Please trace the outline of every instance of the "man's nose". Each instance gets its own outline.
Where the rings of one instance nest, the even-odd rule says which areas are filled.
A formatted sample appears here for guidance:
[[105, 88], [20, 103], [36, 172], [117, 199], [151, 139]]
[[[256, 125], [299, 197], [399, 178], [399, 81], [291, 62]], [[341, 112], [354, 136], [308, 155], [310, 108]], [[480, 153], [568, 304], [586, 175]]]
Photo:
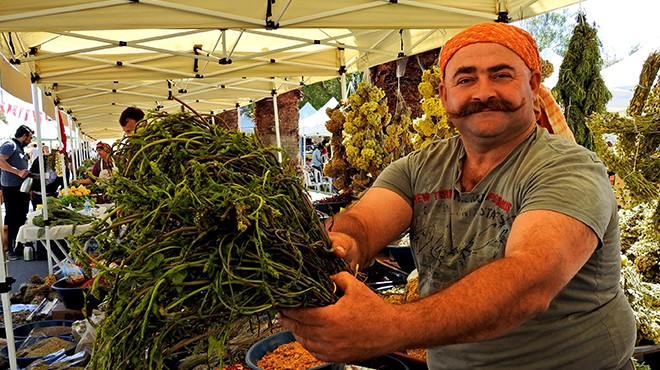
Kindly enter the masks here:
[[480, 78], [475, 82], [474, 87], [473, 98], [474, 100], [487, 101], [492, 98], [496, 96], [494, 87], [492, 83], [489, 79], [485, 78]]

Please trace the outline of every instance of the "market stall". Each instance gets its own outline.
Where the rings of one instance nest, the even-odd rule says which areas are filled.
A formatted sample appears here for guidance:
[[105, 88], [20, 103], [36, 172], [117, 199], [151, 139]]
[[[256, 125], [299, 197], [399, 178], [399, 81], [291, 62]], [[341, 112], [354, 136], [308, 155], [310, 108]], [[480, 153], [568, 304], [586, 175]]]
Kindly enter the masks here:
[[[28, 214], [28, 222], [19, 229], [17, 237], [18, 242], [26, 244], [40, 243], [45, 246], [49, 245], [57, 247], [57, 252], [51, 249], [47, 250], [49, 262], [49, 270], [50, 274], [58, 274], [65, 264], [71, 264], [76, 262], [70, 254], [70, 246], [67, 239], [71, 235], [79, 234], [88, 230], [91, 225], [91, 220], [86, 223], [81, 224], [79, 220], [70, 220], [68, 224], [66, 220], [59, 219], [55, 225], [49, 227], [47, 236], [45, 228], [40, 219], [41, 210]], [[90, 215], [99, 218], [103, 216], [112, 205], [110, 204], [99, 204], [90, 209]], [[35, 216], [39, 221], [40, 226], [34, 224]]]
[[[332, 8], [332, 4], [319, 5], [322, 9], [296, 8], [294, 2], [269, 2], [265, 25], [270, 31], [244, 29], [250, 25], [263, 29], [264, 20], [252, 18], [254, 8], [263, 11], [263, 3], [251, 3], [237, 11], [249, 13], [234, 14], [215, 2], [207, 8], [142, 1], [122, 3], [93, 2], [72, 7], [57, 7], [36, 2], [28, 9], [13, 5], [0, 11], [3, 30], [38, 30], [46, 25], [63, 44], [77, 44], [74, 50], [49, 49], [48, 41], [53, 35], [19, 35], [29, 45], [40, 44], [37, 50], [13, 50], [7, 53], [16, 65], [25, 70], [35, 66], [29, 73], [39, 70], [40, 74], [32, 76], [35, 83], [43, 85], [52, 96], [57, 96], [61, 108], [73, 112], [85, 132], [98, 138], [118, 133], [116, 122], [117, 106], [136, 104], [146, 109], [165, 106], [171, 110], [179, 106], [168, 99], [174, 95], [186, 98], [191, 106], [202, 111], [228, 108], [320, 79], [343, 75], [348, 68], [358, 69], [403, 55], [414, 53], [428, 45], [438, 46], [456, 29], [464, 27], [456, 15], [465, 15], [467, 24], [493, 19], [500, 14], [525, 17], [571, 3], [566, 1], [509, 2], [510, 10], [488, 3], [483, 9], [458, 7], [471, 5], [428, 2], [376, 2], [360, 5], [342, 1], [343, 8]], [[89, 29], [112, 31], [122, 26], [137, 27], [135, 21], [123, 24], [110, 14], [126, 14], [125, 6], [131, 6], [130, 14], [147, 15], [140, 27], [183, 29], [194, 25], [202, 30], [146, 32], [140, 29], [132, 35], [125, 31], [109, 33], [89, 32]], [[243, 35], [271, 37], [275, 35], [293, 44], [280, 44], [269, 50], [250, 50], [234, 54], [231, 45], [237, 46]], [[310, 29], [327, 26], [332, 27], [391, 27], [394, 17], [412, 28], [423, 24], [430, 29], [380, 32], [372, 30], [330, 32], [325, 30], [318, 34]], [[154, 43], [199, 34], [199, 45], [186, 40], [184, 50], [167, 50]], [[212, 205], [196, 204], [185, 209], [201, 220]], [[108, 53], [117, 45], [135, 49], [145, 53]], [[160, 296], [159, 288], [170, 284], [158, 282], [147, 289], [153, 299]], [[76, 12], [74, 22], [64, 21], [60, 13]], [[144, 259], [139, 266], [159, 266], [159, 261]], [[315, 45], [327, 47], [316, 53], [306, 51]], [[168, 168], [167, 164], [151, 168], [157, 176], [163, 168]], [[285, 28], [292, 25], [310, 27], [301, 31]], [[225, 22], [226, 30], [216, 30], [220, 20]], [[173, 272], [174, 282], [187, 277]], [[449, 11], [450, 16], [441, 17], [434, 12]], [[259, 41], [251, 45], [276, 45], [270, 42]], [[362, 40], [354, 45], [347, 41], [351, 37]], [[275, 23], [284, 27], [279, 30], [270, 30]], [[444, 20], [443, 29], [437, 29], [439, 20]], [[300, 46], [296, 53], [288, 54], [296, 45]], [[145, 192], [159, 193], [157, 186]], [[389, 45], [389, 49], [379, 49], [380, 44]], [[215, 48], [222, 43], [222, 54]], [[97, 53], [102, 49], [109, 52], [105, 55]], [[8, 45], [2, 44], [3, 52], [9, 49]], [[85, 23], [99, 18], [102, 22]], [[413, 8], [418, 12], [402, 13]], [[113, 122], [112, 128], [108, 128], [108, 120]], [[154, 205], [153, 209], [159, 210], [161, 205]], [[317, 59], [319, 64], [311, 65]]]

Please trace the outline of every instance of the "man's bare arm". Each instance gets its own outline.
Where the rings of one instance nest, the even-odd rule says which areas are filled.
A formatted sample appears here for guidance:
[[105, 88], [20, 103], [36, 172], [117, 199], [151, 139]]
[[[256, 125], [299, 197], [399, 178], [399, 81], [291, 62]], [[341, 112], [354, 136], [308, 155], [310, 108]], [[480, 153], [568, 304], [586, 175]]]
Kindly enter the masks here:
[[326, 221], [326, 227], [339, 256], [347, 259], [355, 267], [358, 263], [362, 266], [373, 257], [385, 246], [409, 227], [412, 219], [412, 208], [403, 198], [394, 192], [383, 188], [371, 187], [362, 198], [343, 212]]
[[[344, 294], [336, 304], [321, 308], [285, 310], [281, 318], [283, 326], [293, 331], [297, 339], [320, 360], [343, 361], [377, 356], [409, 348], [424, 348], [437, 345], [474, 342], [495, 338], [513, 330], [529, 319], [545, 311], [550, 303], [585, 263], [594, 251], [598, 242], [596, 235], [588, 226], [568, 216], [550, 211], [539, 210], [522, 213], [516, 218], [508, 240], [505, 256], [475, 270], [445, 289], [416, 302], [400, 305], [387, 304], [367, 287], [348, 274], [342, 273], [335, 276], [335, 281]], [[391, 322], [397, 325], [382, 325], [382, 322]]]

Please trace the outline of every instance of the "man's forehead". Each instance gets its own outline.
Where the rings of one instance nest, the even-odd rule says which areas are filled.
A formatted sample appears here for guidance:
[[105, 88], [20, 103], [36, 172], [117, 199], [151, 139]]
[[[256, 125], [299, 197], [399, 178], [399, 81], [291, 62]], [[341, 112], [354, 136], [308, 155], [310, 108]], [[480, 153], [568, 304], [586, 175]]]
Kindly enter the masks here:
[[478, 43], [467, 45], [456, 51], [452, 58], [448, 61], [446, 66], [447, 72], [460, 68], [471, 67], [475, 67], [474, 63], [479, 62], [481, 67], [489, 68], [492, 66], [507, 64], [517, 68], [522, 67], [526, 65], [523, 59], [513, 51], [507, 47], [496, 43], [487, 43]]

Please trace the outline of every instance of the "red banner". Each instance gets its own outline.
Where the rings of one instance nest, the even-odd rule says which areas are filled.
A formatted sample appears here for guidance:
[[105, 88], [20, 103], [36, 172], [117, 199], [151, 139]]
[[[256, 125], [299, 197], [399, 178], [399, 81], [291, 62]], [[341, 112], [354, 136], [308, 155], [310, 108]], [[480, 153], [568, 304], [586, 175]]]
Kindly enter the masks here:
[[58, 109], [59, 121], [59, 127], [61, 135], [61, 139], [62, 147], [59, 153], [66, 154], [67, 148], [67, 138], [65, 133], [65, 129], [64, 120], [60, 111]]

